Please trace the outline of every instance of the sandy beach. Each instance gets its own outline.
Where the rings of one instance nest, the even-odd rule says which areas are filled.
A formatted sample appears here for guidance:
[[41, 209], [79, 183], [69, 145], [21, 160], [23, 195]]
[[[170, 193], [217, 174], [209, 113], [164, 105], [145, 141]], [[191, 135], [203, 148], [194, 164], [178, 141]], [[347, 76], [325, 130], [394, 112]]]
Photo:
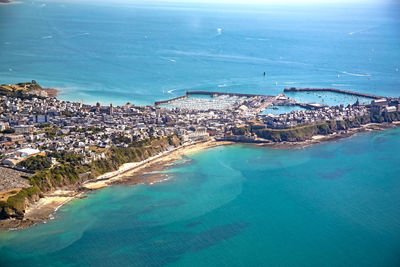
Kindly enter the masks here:
[[165, 177], [161, 175], [150, 175], [150, 177], [143, 178], [144, 175], [157, 171], [160, 171], [174, 162], [182, 158], [183, 156], [198, 152], [205, 149], [223, 145], [229, 145], [233, 142], [219, 142], [211, 140], [209, 141], [203, 141], [192, 143], [164, 152], [140, 162], [127, 163], [121, 166], [118, 170], [104, 174], [93, 180], [88, 181], [79, 187], [74, 187], [62, 189], [47, 193], [37, 201], [29, 205], [25, 212], [23, 220], [10, 219], [0, 221], [0, 229], [16, 229], [25, 228], [37, 223], [52, 219], [54, 214], [61, 206], [78, 197], [85, 198], [84, 193], [103, 188], [115, 184], [136, 184], [145, 183], [150, 185], [156, 183], [164, 181]]
[[80, 195], [80, 193], [73, 190], [64, 190], [60, 189], [55, 191], [48, 195], [46, 195], [38, 201], [28, 207], [25, 213], [24, 219], [31, 220], [29, 221], [36, 222], [41, 221], [45, 218], [50, 218], [51, 214], [64, 204], [68, 202], [76, 197]]
[[[107, 173], [98, 177], [97, 179], [86, 182], [83, 186], [84, 188], [94, 190], [113, 184], [124, 181], [125, 183], [128, 178], [134, 183], [142, 183], [146, 180], [140, 180], [138, 176], [139, 176], [156, 171], [160, 171], [171, 163], [180, 159], [185, 155], [191, 154], [209, 148], [217, 146], [232, 144], [232, 142], [218, 142], [212, 140], [212, 141], [192, 143], [169, 151], [166, 151], [157, 155], [140, 162], [130, 163], [124, 164], [121, 168], [116, 171]], [[151, 183], [158, 182], [155, 180], [149, 182]]]
[[[99, 189], [116, 184], [125, 184], [129, 185], [140, 184], [147, 184], [149, 185], [167, 180], [167, 176], [159, 172], [185, 156], [206, 149], [218, 146], [235, 144], [234, 142], [209, 140], [192, 143], [164, 152], [140, 162], [127, 163], [123, 165], [116, 171], [106, 173], [93, 180], [88, 181], [79, 187], [60, 189], [46, 194], [36, 202], [30, 205], [27, 209], [23, 220], [10, 219], [1, 221], [0, 225], [0, 229], [24, 228], [43, 221], [53, 218], [53, 214], [64, 204], [76, 198], [80, 197], [85, 198], [84, 193]], [[292, 149], [301, 148], [320, 143], [330, 141], [334, 141], [348, 137], [358, 133], [394, 128], [400, 126], [400, 122], [389, 124], [382, 124], [372, 123], [364, 125], [358, 128], [354, 128], [327, 135], [317, 135], [308, 140], [299, 142], [290, 142], [268, 143], [255, 144], [251, 143], [248, 145], [255, 145], [261, 147], [265, 147], [281, 149]]]

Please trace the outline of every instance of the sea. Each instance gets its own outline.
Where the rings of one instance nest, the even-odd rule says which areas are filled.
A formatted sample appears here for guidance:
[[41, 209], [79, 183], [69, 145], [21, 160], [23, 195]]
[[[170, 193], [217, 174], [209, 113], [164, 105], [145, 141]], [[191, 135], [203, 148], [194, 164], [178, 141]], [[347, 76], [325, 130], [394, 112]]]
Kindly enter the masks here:
[[[188, 155], [184, 162], [168, 168], [164, 172], [169, 180], [151, 185], [117, 185], [89, 193], [87, 199], [76, 199], [58, 209], [53, 219], [27, 229], [0, 232], [0, 266], [400, 266], [400, 128], [359, 134], [342, 140], [296, 149], [276, 149], [242, 145], [217, 147]], [[188, 90], [201, 90], [276, 95], [288, 87], [330, 87], [386, 96], [400, 96], [400, 6], [398, 1], [368, 1], [309, 4], [283, 4], [275, 1], [269, 4], [215, 4], [56, 0], [52, 1], [22, 1], [18, 4], [0, 6], [0, 84], [34, 80], [43, 86], [60, 89], [59, 97], [64, 100], [119, 105], [129, 102], [138, 105], [145, 105], [184, 94]], [[323, 99], [331, 104], [339, 104], [344, 99], [323, 95], [304, 94], [299, 99]]]

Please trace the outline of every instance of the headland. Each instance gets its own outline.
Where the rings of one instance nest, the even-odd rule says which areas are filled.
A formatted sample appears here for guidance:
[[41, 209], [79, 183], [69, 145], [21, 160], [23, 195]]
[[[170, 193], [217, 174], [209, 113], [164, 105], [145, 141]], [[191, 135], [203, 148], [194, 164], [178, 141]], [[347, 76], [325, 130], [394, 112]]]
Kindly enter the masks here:
[[2, 5], [15, 4], [19, 4], [23, 2], [18, 1], [4, 0], [0, 0], [0, 6]]
[[[33, 80], [32, 82], [1, 86], [0, 125], [1, 136], [0, 143], [2, 165], [21, 177], [11, 179], [7, 176], [1, 177], [2, 182], [0, 205], [0, 227], [4, 229], [25, 227], [49, 218], [59, 206], [77, 197], [83, 197], [86, 192], [117, 183], [145, 183], [150, 184], [168, 179], [160, 171], [185, 155], [205, 148], [236, 143], [245, 143], [276, 148], [298, 148], [322, 142], [335, 140], [361, 132], [396, 127], [400, 119], [400, 99], [362, 94], [371, 100], [371, 104], [361, 104], [357, 101], [350, 105], [327, 106], [319, 103], [299, 103], [283, 94], [277, 96], [235, 93], [188, 91], [184, 96], [157, 102], [151, 106], [138, 106], [128, 103], [122, 106], [104, 106], [99, 103], [95, 105], [59, 100]], [[280, 106], [300, 106], [305, 109], [279, 114], [263, 114], [263, 110]], [[361, 97], [360, 93], [346, 91], [347, 94]]]

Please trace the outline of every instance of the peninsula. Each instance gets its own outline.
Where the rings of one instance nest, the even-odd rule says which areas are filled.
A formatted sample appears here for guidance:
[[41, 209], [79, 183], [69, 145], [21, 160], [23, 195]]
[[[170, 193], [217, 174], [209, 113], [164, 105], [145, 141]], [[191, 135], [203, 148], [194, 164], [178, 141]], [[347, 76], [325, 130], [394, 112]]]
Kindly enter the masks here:
[[[199, 149], [238, 142], [275, 147], [296, 147], [344, 137], [362, 131], [395, 127], [400, 119], [400, 98], [363, 95], [372, 101], [368, 104], [361, 104], [357, 101], [349, 105], [328, 106], [318, 103], [299, 103], [283, 94], [275, 96], [224, 92], [189, 91], [183, 96], [146, 106], [136, 106], [130, 103], [120, 106], [104, 106], [99, 103], [95, 105], [60, 100], [55, 97], [56, 91], [42, 88], [36, 81], [0, 86], [0, 228], [25, 227], [49, 217], [58, 206], [76, 197], [82, 197], [83, 193], [134, 177], [134, 183], [145, 182], [140, 174], [159, 169], [186, 154]], [[278, 106], [300, 107], [304, 109], [280, 114], [264, 114], [265, 109]], [[151, 184], [165, 178], [156, 177], [146, 181]], [[328, 89], [307, 88], [302, 90], [323, 91]], [[345, 91], [344, 94], [362, 95], [355, 92]], [[303, 91], [291, 88], [285, 91]]]
[[0, 5], [11, 4], [17, 4], [22, 3], [18, 1], [4, 0], [0, 0]]

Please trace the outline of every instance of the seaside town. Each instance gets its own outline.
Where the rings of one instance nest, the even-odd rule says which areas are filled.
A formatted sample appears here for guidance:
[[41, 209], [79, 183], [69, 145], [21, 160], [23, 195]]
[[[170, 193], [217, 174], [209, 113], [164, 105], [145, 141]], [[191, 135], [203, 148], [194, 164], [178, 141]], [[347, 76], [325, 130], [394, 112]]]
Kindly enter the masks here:
[[[30, 97], [10, 96], [5, 95], [1, 96], [0, 117], [0, 143], [1, 163], [6, 166], [15, 167], [21, 161], [33, 155], [42, 155], [49, 151], [67, 151], [79, 154], [84, 157], [84, 164], [105, 156], [102, 154], [96, 154], [92, 148], [127, 147], [132, 140], [142, 140], [175, 134], [184, 143], [207, 139], [211, 137], [221, 140], [230, 135], [230, 129], [253, 123], [263, 124], [272, 129], [282, 129], [328, 121], [340, 121], [357, 118], [372, 114], [380, 114], [400, 112], [400, 103], [399, 98], [385, 98], [372, 100], [371, 105], [362, 105], [357, 102], [352, 105], [328, 106], [315, 103], [302, 104], [308, 110], [299, 110], [288, 113], [259, 115], [259, 113], [270, 106], [295, 105], [296, 101], [287, 97], [283, 94], [276, 96], [267, 96], [236, 94], [211, 94], [206, 98], [198, 98], [186, 96], [175, 100], [160, 101], [153, 106], [136, 106], [130, 103], [120, 106], [104, 106], [99, 103], [95, 105], [60, 100], [54, 97], [48, 97], [46, 90], [26, 90]], [[25, 84], [25, 88], [37, 83], [33, 81]], [[193, 92], [193, 94], [205, 94], [208, 92]], [[169, 108], [162, 106], [169, 103]]]
[[[55, 90], [43, 89], [34, 81], [12, 85], [1, 85], [0, 90], [0, 163], [0, 192], [10, 192], [10, 190], [30, 187], [29, 178], [35, 173], [28, 170], [23, 162], [38, 156], [45, 158], [47, 169], [60, 164], [57, 159], [48, 155], [64, 152], [80, 155], [80, 164], [85, 165], [106, 158], [106, 150], [113, 147], [128, 148], [135, 142], [150, 140], [173, 135], [179, 138], [180, 146], [209, 140], [260, 143], [270, 143], [286, 141], [300, 141], [312, 137], [310, 135], [296, 139], [283, 137], [275, 138], [277, 133], [327, 122], [337, 122], [361, 120], [357, 126], [370, 122], [373, 117], [375, 122], [388, 122], [399, 119], [400, 105], [400, 98], [384, 98], [371, 96], [371, 104], [367, 105], [356, 102], [350, 105], [328, 106], [317, 103], [299, 103], [283, 94], [274, 96], [212, 92], [190, 91], [184, 96], [169, 100], [156, 102], [155, 105], [139, 106], [129, 103], [119, 106], [97, 104], [93, 105], [61, 100], [55, 97]], [[297, 106], [306, 109], [280, 114], [263, 114], [264, 109], [282, 106]], [[333, 131], [346, 130], [345, 126], [322, 132], [326, 134]], [[174, 146], [169, 146], [166, 150], [172, 150]], [[311, 135], [318, 134], [312, 131]]]

